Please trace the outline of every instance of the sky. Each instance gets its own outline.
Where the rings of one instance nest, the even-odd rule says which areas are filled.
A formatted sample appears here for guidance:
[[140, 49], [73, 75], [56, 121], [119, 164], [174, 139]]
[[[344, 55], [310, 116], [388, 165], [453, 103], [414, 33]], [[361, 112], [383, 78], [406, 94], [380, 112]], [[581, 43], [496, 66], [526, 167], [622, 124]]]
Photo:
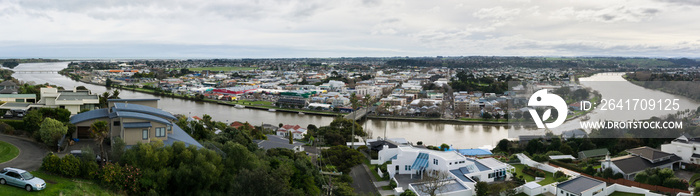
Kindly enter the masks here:
[[245, 1], [225, 0], [104, 0], [0, 0], [0, 58], [272, 58], [325, 57], [462, 56], [623, 56], [646, 57], [700, 57], [700, 0], [453, 0], [439, 1], [411, 0], [256, 0]]

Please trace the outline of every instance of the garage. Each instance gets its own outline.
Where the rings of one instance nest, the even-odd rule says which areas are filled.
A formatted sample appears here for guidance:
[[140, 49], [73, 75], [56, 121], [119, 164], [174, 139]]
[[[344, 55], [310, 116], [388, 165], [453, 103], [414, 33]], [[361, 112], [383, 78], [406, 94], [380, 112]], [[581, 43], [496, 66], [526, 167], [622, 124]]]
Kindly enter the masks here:
[[80, 139], [84, 139], [91, 138], [91, 134], [90, 127], [88, 126], [80, 126], [78, 127], [77, 128], [77, 137]]

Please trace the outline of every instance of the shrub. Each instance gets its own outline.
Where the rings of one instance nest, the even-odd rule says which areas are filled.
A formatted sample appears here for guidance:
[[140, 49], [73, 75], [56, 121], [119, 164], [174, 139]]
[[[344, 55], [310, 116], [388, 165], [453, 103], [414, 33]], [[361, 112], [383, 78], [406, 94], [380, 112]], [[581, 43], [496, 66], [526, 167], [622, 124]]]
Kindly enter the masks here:
[[4, 122], [0, 122], [0, 133], [8, 134], [13, 135], [15, 133], [15, 129], [11, 126]]
[[397, 184], [395, 180], [390, 180], [390, 184], [389, 184], [392, 189], [396, 188], [397, 186]]
[[368, 151], [368, 147], [366, 146], [361, 146], [357, 148], [358, 151], [363, 152], [367, 152]]
[[543, 162], [548, 160], [549, 158], [545, 155], [539, 154], [535, 154], [534, 156], [533, 154], [532, 160], [539, 162]]
[[558, 171], [554, 173], [553, 176], [553, 177], [558, 179], [559, 178], [563, 176], [565, 176], [565, 175], [562, 171]]
[[410, 190], [405, 190], [404, 192], [399, 195], [401, 196], [417, 196], [417, 194]]
[[115, 190], [123, 190], [130, 194], [134, 194], [138, 193], [141, 189], [138, 183], [142, 175], [139, 169], [135, 167], [127, 165], [123, 167], [117, 164], [107, 163], [98, 173], [97, 177], [100, 182], [104, 185], [109, 187]]
[[61, 159], [60, 169], [60, 173], [65, 176], [71, 177], [75, 177], [80, 175], [81, 174], [80, 167], [81, 164], [79, 159], [74, 156], [69, 154], [70, 155], [67, 155]]
[[42, 162], [41, 169], [50, 173], [53, 173], [58, 174], [60, 170], [61, 160], [59, 157], [52, 153], [49, 153], [48, 155], [43, 158]]
[[46, 118], [41, 124], [39, 131], [40, 135], [42, 141], [49, 146], [53, 146], [51, 147], [57, 146], [57, 143], [60, 138], [67, 133], [67, 127], [63, 125], [63, 123], [57, 120], [52, 119], [50, 118]]
[[536, 173], [536, 177], [545, 177], [546, 173], [545, 172], [540, 170], [541, 171], [537, 171]]
[[664, 187], [673, 188], [684, 190], [687, 190], [689, 185], [687, 181], [682, 180], [676, 177], [672, 177], [664, 180], [663, 185]]

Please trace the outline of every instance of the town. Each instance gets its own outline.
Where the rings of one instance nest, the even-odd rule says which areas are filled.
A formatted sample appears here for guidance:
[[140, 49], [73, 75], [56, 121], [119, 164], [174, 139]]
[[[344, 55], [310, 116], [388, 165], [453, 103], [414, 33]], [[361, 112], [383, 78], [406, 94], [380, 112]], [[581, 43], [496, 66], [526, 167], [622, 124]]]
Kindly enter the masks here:
[[[601, 93], [581, 84], [578, 79], [609, 72], [625, 72], [629, 74], [615, 76], [637, 80], [669, 74], [678, 79], [686, 78], [691, 82], [700, 71], [696, 66], [640, 68], [620, 63], [599, 60], [590, 62], [575, 58], [563, 60], [567, 64], [590, 64], [569, 68], [517, 66], [532, 61], [548, 64], [546, 59], [496, 58], [475, 57], [453, 58], [423, 58], [426, 62], [443, 61], [442, 66], [413, 66], [405, 59], [384, 60], [368, 58], [344, 59], [212, 60], [186, 60], [80, 61], [64, 62], [64, 69], [55, 71], [37, 70], [4, 70], [0, 110], [6, 111], [0, 127], [11, 143], [33, 140], [51, 151], [46, 157], [22, 154], [19, 159], [34, 159], [35, 176], [50, 178], [58, 176], [91, 180], [117, 193], [136, 194], [141, 192], [193, 194], [208, 190], [218, 193], [304, 195], [626, 195], [691, 195], [700, 176], [697, 171], [700, 115], [697, 105], [664, 118], [684, 120], [683, 130], [664, 130], [662, 138], [644, 138], [632, 128], [624, 133], [628, 137], [610, 137], [613, 131], [605, 129], [549, 131], [500, 139], [491, 145], [463, 148], [460, 144], [407, 139], [398, 135], [374, 134], [365, 128], [367, 119], [402, 121], [435, 121], [489, 126], [534, 127], [524, 94], [545, 90], [564, 98], [567, 105], [566, 120], [587, 121], [590, 114], [581, 107], [580, 102], [589, 101], [595, 106], [600, 103]], [[232, 123], [219, 116], [169, 112], [159, 97], [222, 105], [232, 112]], [[329, 124], [282, 123], [264, 119], [258, 124], [237, 120], [236, 113], [247, 110], [269, 113], [289, 113], [296, 116], [326, 116], [333, 119]], [[28, 83], [14, 78], [39, 73], [57, 75], [107, 89], [101, 95], [83, 86], [71, 88], [49, 84]], [[483, 64], [501, 64], [497, 66], [457, 68], [445, 62], [473, 60]], [[223, 184], [210, 180], [195, 182], [199, 178], [224, 178], [228, 176], [236, 179], [234, 184]], [[211, 174], [195, 178], [186, 167]], [[108, 170], [120, 171], [122, 176], [115, 179], [105, 176]], [[130, 90], [141, 97], [121, 98]], [[275, 188], [255, 184], [260, 181], [276, 184]], [[50, 189], [48, 183], [27, 190]], [[149, 182], [160, 176], [170, 180]], [[23, 170], [2, 171], [0, 176]], [[196, 183], [187, 187], [177, 187], [181, 183]], [[162, 162], [155, 164], [148, 159], [157, 158]], [[10, 161], [0, 166], [10, 166], [18, 161]], [[144, 174], [131, 176], [136, 169]], [[394, 65], [398, 61], [406, 65]]]

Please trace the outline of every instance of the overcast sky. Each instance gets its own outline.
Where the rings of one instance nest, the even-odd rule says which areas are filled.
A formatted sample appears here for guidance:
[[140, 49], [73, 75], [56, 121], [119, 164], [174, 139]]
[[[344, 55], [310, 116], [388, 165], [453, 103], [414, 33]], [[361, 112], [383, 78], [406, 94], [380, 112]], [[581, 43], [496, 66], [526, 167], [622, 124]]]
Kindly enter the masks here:
[[473, 55], [504, 56], [639, 56], [662, 57], [700, 57], [700, 0], [475, 0], [471, 1], [381, 0], [312, 0], [290, 1], [286, 0], [216, 1], [188, 0], [0, 0], [0, 58], [238, 58], [307, 57], [420, 56], [469, 56]]

